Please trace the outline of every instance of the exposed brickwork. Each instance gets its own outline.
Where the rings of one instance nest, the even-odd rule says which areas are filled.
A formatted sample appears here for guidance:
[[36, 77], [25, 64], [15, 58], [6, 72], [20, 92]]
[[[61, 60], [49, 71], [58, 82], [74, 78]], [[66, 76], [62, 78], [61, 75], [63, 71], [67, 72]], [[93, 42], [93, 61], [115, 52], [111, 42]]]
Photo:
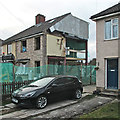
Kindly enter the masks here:
[[18, 41], [17, 44], [17, 59], [30, 59], [29, 67], [30, 65], [30, 67], [34, 67], [35, 65], [35, 61], [40, 61], [40, 65], [42, 66], [46, 64], [47, 63], [46, 50], [46, 35], [41, 35], [40, 37], [41, 45], [40, 50], [35, 50], [35, 38], [26, 39], [27, 41], [27, 51], [22, 53], [21, 50], [21, 41]]

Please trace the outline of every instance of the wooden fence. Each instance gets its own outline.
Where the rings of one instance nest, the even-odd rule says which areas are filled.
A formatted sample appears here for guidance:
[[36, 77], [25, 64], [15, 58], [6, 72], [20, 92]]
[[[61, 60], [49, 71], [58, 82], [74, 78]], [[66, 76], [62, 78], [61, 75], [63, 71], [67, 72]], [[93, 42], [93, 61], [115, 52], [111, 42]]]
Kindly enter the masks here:
[[30, 83], [34, 81], [35, 80], [28, 80], [30, 81], [25, 81], [21, 82], [17, 81], [19, 82], [6, 82], [2, 83], [2, 95], [8, 95], [12, 94], [13, 91], [21, 87]]

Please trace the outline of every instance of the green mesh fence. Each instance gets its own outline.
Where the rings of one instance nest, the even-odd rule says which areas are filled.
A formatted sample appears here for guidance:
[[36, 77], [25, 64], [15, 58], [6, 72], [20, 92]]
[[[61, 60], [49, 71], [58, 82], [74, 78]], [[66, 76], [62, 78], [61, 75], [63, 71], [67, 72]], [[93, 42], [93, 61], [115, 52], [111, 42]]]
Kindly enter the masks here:
[[0, 63], [0, 81], [3, 82], [12, 82], [13, 80], [13, 64], [11, 63]]
[[16, 81], [34, 80], [36, 80], [40, 78], [45, 76], [56, 75], [70, 75], [78, 77], [81, 81], [82, 81], [83, 85], [94, 84], [96, 83], [96, 72], [94, 68], [96, 67], [94, 66], [86, 66], [82, 65], [72, 66], [56, 65], [48, 65], [37, 67], [25, 67], [15, 66], [11, 63], [0, 63], [0, 69], [2, 70], [2, 74], [0, 74], [0, 80], [3, 82], [13, 82], [13, 80]]

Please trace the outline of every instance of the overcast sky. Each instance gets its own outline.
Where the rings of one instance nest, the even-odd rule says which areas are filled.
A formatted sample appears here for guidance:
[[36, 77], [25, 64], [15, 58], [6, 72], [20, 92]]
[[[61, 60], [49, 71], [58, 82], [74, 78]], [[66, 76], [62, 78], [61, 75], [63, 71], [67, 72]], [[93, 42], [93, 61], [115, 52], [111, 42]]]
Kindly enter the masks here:
[[89, 50], [89, 60], [96, 57], [96, 45], [95, 41], [96, 37], [95, 22], [92, 21], [88, 18], [93, 15], [114, 5], [118, 3], [120, 0], [0, 0], [0, 38], [4, 40], [17, 33], [35, 24], [35, 17], [38, 13], [42, 14], [46, 16], [46, 20], [65, 14], [71, 12], [73, 16], [75, 16], [86, 21], [90, 23], [89, 28], [89, 38], [88, 42]]

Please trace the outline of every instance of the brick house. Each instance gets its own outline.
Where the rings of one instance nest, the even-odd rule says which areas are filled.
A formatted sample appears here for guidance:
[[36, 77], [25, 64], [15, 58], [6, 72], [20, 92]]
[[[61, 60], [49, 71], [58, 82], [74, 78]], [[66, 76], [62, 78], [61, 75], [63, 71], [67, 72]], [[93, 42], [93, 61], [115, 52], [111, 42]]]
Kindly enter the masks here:
[[3, 52], [4, 52], [6, 56], [8, 53], [12, 53], [15, 57], [16, 62], [17, 64], [23, 66], [21, 65], [31, 66], [29, 67], [41, 66], [49, 64], [68, 64], [71, 62], [76, 62], [82, 60], [86, 62], [87, 65], [88, 54], [87, 56], [88, 47], [87, 45], [89, 30], [88, 32], [89, 27], [89, 23], [76, 17], [75, 17], [70, 13], [67, 14], [63, 15], [46, 21], [44, 15], [38, 14], [35, 18], [35, 25], [34, 25], [23, 31], [7, 39], [3, 42]]
[[98, 68], [99, 68], [96, 73], [96, 83], [97, 89], [104, 90], [120, 91], [120, 3], [117, 4], [95, 15], [91, 16], [90, 20], [91, 19], [96, 22], [96, 46], [97, 64]]

